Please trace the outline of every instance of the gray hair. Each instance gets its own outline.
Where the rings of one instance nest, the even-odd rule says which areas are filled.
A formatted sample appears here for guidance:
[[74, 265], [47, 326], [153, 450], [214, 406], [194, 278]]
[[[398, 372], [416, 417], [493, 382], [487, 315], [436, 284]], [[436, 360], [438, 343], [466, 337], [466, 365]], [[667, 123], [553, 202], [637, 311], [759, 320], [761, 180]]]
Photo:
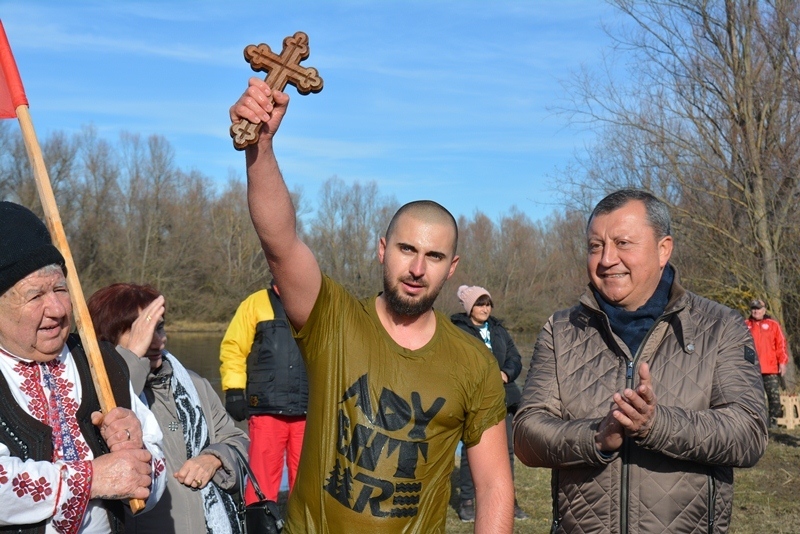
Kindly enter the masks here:
[[47, 275], [56, 273], [60, 273], [66, 275], [65, 268], [58, 264], [53, 263], [43, 267], [36, 272], [38, 272], [44, 275]]
[[[59, 264], [53, 263], [54, 264], [49, 264], [26, 275], [27, 276], [34, 273], [38, 273], [42, 275], [50, 275], [56, 273], [60, 273], [66, 276], [66, 268]], [[2, 298], [9, 293], [9, 291], [14, 287], [13, 285], [1, 293], [0, 294], [0, 298]]]
[[630, 201], [640, 201], [644, 203], [648, 223], [655, 233], [658, 240], [671, 235], [671, 219], [667, 205], [648, 191], [633, 189], [622, 189], [609, 194], [596, 205], [589, 217], [586, 228], [587, 232], [594, 217], [610, 213], [622, 207]]

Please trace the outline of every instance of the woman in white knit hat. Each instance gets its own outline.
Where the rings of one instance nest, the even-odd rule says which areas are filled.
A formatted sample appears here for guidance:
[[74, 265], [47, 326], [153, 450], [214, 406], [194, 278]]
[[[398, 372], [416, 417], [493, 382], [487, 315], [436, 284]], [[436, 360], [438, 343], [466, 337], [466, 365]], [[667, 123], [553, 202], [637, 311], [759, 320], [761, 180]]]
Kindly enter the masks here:
[[[493, 302], [490, 294], [484, 287], [463, 285], [458, 288], [457, 295], [466, 312], [452, 315], [451, 321], [466, 332], [482, 340], [498, 361], [501, 377], [505, 386], [507, 412], [506, 421], [509, 457], [513, 473], [514, 457], [511, 425], [514, 413], [521, 398], [521, 392], [515, 381], [519, 375], [522, 367], [520, 355], [509, 333], [502, 325], [501, 321], [491, 316]], [[466, 453], [462, 452], [460, 471], [460, 505], [458, 511], [459, 518], [464, 522], [473, 522], [475, 518], [475, 493]], [[514, 513], [515, 519], [522, 520], [530, 518], [518, 505], [515, 498]]]

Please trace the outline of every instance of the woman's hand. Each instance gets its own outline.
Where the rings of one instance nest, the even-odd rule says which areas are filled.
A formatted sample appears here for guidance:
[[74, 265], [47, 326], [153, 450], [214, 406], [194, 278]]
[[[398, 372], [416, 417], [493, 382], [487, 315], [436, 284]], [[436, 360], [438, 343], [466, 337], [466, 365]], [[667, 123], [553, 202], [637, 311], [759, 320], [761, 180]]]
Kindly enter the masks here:
[[222, 465], [221, 461], [215, 456], [211, 454], [199, 454], [198, 456], [188, 459], [174, 476], [181, 483], [188, 487], [196, 489], [201, 489], [207, 485], [213, 477], [216, 472]]
[[145, 356], [153, 340], [154, 333], [156, 328], [161, 321], [165, 312], [165, 300], [163, 295], [160, 295], [147, 306], [141, 310], [137, 319], [133, 322], [130, 330], [120, 338], [119, 344], [131, 351], [141, 358]]

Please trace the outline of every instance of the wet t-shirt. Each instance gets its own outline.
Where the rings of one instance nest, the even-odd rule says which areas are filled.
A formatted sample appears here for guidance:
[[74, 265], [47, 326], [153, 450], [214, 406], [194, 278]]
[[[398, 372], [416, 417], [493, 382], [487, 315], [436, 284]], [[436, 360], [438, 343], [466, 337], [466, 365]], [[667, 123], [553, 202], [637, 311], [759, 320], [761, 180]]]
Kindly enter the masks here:
[[445, 315], [436, 312], [436, 330], [431, 340], [419, 350], [408, 350], [395, 343], [382, 326], [376, 312], [375, 297], [359, 301], [324, 275], [321, 290], [309, 319], [297, 337], [306, 362], [310, 393], [305, 437], [296, 482], [289, 500], [286, 533], [350, 532], [417, 533], [444, 532], [456, 446], [461, 439], [468, 447], [478, 443], [484, 431], [505, 419], [506, 412], [504, 390], [497, 363], [483, 343], [454, 326]]

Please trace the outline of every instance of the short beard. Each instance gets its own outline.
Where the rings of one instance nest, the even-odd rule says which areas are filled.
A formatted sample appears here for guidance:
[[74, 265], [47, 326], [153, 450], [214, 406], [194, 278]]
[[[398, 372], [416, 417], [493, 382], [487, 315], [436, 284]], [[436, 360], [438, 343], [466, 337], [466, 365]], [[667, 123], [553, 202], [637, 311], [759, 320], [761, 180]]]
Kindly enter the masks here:
[[420, 316], [431, 309], [441, 289], [441, 285], [429, 294], [420, 298], [419, 300], [411, 300], [401, 295], [396, 286], [392, 287], [386, 273], [384, 271], [384, 296], [389, 309], [395, 314], [402, 317], [415, 318]]

